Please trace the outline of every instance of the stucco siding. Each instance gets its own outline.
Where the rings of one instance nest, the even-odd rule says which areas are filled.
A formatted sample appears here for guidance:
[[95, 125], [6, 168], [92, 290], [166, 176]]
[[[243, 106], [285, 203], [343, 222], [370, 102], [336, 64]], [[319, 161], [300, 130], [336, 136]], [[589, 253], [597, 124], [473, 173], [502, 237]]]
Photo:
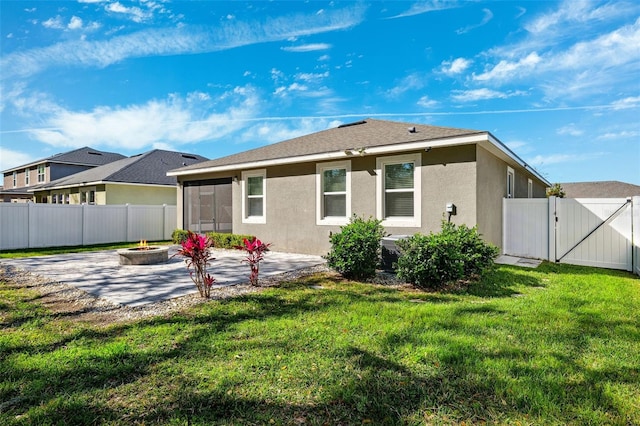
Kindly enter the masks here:
[[119, 185], [105, 184], [105, 191], [96, 191], [96, 204], [110, 204], [114, 205], [125, 204], [148, 205], [176, 205], [177, 201], [176, 195], [176, 191], [174, 187], [159, 187], [135, 185]]
[[[478, 230], [485, 240], [499, 247], [502, 247], [502, 199], [506, 196], [507, 170], [507, 164], [490, 153], [478, 145], [476, 149], [477, 167], [477, 187], [476, 185], [478, 215], [477, 220]], [[514, 170], [517, 182], [518, 170]]]

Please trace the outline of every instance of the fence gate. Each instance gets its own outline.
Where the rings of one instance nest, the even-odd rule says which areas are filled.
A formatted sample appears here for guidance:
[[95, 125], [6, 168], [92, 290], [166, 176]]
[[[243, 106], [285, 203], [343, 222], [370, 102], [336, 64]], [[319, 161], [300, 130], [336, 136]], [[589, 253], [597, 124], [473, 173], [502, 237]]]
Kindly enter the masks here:
[[571, 199], [551, 197], [547, 199], [505, 199], [503, 206], [503, 250], [505, 254], [518, 256], [544, 259], [548, 261], [632, 271], [640, 276], [640, 196], [627, 199], [620, 198], [602, 199]]
[[579, 199], [555, 198], [555, 261], [565, 263], [599, 267], [632, 271], [632, 199]]

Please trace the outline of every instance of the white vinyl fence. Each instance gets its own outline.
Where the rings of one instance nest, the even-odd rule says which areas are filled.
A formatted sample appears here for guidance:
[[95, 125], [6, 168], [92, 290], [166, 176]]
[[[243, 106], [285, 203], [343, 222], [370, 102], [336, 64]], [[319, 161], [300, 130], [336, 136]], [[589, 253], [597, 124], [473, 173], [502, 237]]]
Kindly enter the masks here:
[[632, 271], [640, 276], [640, 197], [604, 199], [569, 199], [550, 197], [546, 199], [505, 199], [503, 203], [503, 252], [508, 255], [544, 259], [550, 261]]
[[151, 241], [170, 240], [177, 223], [176, 206], [108, 205], [72, 205], [21, 203], [0, 203], [0, 250], [65, 246], [74, 246], [146, 240]]

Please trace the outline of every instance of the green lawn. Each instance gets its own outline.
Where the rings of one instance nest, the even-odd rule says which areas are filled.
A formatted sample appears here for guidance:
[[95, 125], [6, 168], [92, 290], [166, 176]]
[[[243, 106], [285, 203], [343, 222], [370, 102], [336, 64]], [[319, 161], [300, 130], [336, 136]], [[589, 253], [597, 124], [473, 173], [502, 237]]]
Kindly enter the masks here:
[[640, 280], [627, 273], [563, 265], [544, 264], [535, 270], [503, 266], [464, 293], [427, 293], [342, 281], [321, 274], [241, 298], [203, 304], [179, 315], [101, 328], [76, 322], [63, 315], [54, 315], [40, 305], [35, 291], [0, 285], [0, 424], [201, 424], [458, 424], [623, 425], [640, 424]]
[[[120, 243], [106, 244], [83, 246], [57, 247], [11, 250], [6, 250], [0, 251], [0, 259], [5, 258], [18, 258], [39, 256], [48, 255], [87, 252], [92, 251], [116, 249], [134, 247], [138, 246], [139, 243], [125, 242]], [[165, 241], [153, 242], [149, 241], [148, 243], [154, 245], [167, 245], [174, 244], [170, 241]]]

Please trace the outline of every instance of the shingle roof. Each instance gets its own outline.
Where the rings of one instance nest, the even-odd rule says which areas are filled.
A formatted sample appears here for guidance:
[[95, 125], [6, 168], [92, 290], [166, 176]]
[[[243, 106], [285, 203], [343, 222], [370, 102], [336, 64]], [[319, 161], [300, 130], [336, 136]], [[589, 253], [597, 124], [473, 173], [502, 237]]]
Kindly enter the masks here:
[[175, 185], [177, 181], [176, 177], [167, 176], [167, 171], [182, 166], [186, 166], [208, 160], [200, 155], [161, 150], [153, 150], [148, 152], [116, 161], [71, 175], [34, 188], [38, 190], [72, 186], [95, 182], [110, 182], [161, 185]]
[[384, 146], [412, 142], [416, 142], [487, 133], [483, 131], [416, 124], [373, 119], [367, 119], [359, 122], [348, 124], [247, 151], [171, 171], [178, 172], [202, 169], [221, 166], [236, 165], [258, 161], [280, 159], [317, 154]]
[[55, 163], [81, 165], [96, 166], [107, 164], [111, 162], [125, 158], [127, 157], [122, 154], [97, 150], [90, 147], [84, 147], [63, 153], [59, 153], [33, 162], [9, 169], [3, 171], [3, 173], [21, 169], [39, 164], [48, 163]]
[[560, 184], [565, 192], [567, 198], [624, 198], [632, 196], [640, 196], [640, 186], [618, 181], [598, 181], [594, 182], [572, 182]]

